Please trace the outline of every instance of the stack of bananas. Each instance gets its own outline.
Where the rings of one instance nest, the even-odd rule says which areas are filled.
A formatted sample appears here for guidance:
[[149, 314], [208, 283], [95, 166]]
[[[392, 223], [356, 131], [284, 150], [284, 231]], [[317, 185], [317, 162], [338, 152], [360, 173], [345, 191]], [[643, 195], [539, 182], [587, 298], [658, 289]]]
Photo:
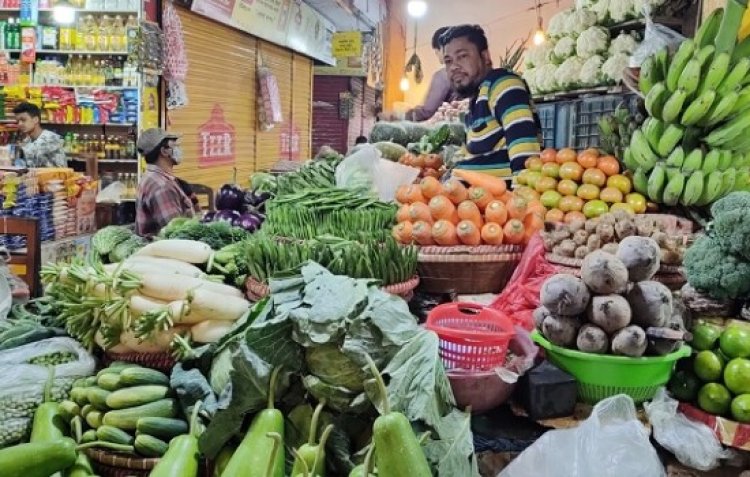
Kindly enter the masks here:
[[744, 42], [728, 51], [721, 51], [714, 43], [721, 27], [724, 9], [717, 9], [706, 20], [694, 38], [683, 41], [671, 57], [665, 49], [648, 58], [642, 65], [639, 83], [640, 90], [645, 96], [645, 106], [649, 116], [640, 128], [633, 133], [629, 147], [624, 151], [623, 158], [626, 167], [632, 171], [634, 188], [654, 202], [668, 205], [703, 206], [713, 202], [734, 190], [750, 190], [750, 135], [744, 132], [750, 125], [750, 42]]
[[618, 105], [612, 114], [602, 116], [598, 122], [598, 126], [600, 137], [600, 147], [605, 153], [613, 155], [616, 157], [623, 157], [624, 150], [630, 143], [632, 135], [644, 121], [643, 115], [639, 113], [632, 115], [624, 102]]

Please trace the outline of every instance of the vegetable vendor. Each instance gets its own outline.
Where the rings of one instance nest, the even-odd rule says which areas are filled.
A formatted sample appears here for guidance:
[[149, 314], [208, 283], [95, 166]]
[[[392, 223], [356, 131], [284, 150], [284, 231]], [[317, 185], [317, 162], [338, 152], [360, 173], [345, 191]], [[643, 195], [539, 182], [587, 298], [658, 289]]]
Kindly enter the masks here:
[[535, 114], [529, 90], [523, 79], [511, 71], [501, 68], [493, 69], [486, 35], [480, 26], [462, 25], [451, 28], [440, 37], [446, 70], [452, 86], [461, 96], [470, 98], [469, 110], [464, 121], [467, 133], [466, 150], [468, 157], [456, 163], [456, 168], [481, 172], [497, 176], [509, 176], [522, 170], [528, 157], [540, 154], [541, 145], [539, 139], [540, 127]]
[[66, 159], [64, 149], [64, 141], [57, 133], [41, 128], [41, 111], [39, 107], [33, 104], [25, 102], [16, 106], [13, 110], [20, 132], [24, 135], [24, 139], [20, 146], [23, 157], [23, 162], [22, 166], [30, 168], [53, 167], [66, 167]]
[[182, 151], [177, 143], [179, 136], [174, 134], [170, 134], [158, 128], [145, 130], [139, 138], [137, 146], [139, 153], [143, 154], [147, 164], [145, 173], [139, 185], [136, 203], [136, 234], [143, 236], [152, 236], [156, 234], [175, 217], [193, 217], [195, 210], [192, 202], [183, 190], [173, 172], [174, 167], [182, 162]]

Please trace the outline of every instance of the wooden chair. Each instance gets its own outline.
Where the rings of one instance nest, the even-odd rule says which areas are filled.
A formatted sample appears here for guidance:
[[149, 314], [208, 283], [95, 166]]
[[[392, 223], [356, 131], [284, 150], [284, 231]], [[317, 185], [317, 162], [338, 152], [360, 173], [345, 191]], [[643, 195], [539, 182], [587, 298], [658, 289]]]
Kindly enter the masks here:
[[199, 184], [189, 184], [198, 199], [201, 210], [215, 211], [214, 200], [214, 196], [213, 189], [205, 185]]
[[0, 217], [0, 233], [7, 234], [24, 235], [26, 238], [26, 246], [25, 250], [11, 251], [9, 266], [11, 271], [26, 282], [29, 288], [32, 297], [38, 296], [41, 291], [39, 277], [41, 257], [41, 250], [40, 229], [38, 220], [31, 218], [9, 217]]

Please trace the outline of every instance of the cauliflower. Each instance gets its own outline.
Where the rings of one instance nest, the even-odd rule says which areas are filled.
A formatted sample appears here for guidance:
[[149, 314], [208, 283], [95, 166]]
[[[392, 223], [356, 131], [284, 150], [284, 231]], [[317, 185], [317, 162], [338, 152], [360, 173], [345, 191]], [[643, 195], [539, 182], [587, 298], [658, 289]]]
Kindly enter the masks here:
[[567, 18], [573, 13], [573, 9], [568, 9], [560, 12], [552, 16], [549, 22], [548, 28], [547, 28], [549, 36], [554, 39], [558, 38], [565, 35]]
[[575, 37], [585, 30], [596, 24], [597, 20], [597, 16], [593, 11], [582, 9], [574, 10], [572, 14], [566, 19], [565, 26], [565, 30], [566, 34]]
[[576, 45], [576, 41], [572, 38], [566, 36], [559, 39], [554, 48], [551, 57], [552, 62], [559, 64], [563, 62], [568, 58], [575, 54]]
[[703, 236], [696, 240], [686, 252], [683, 263], [688, 282], [699, 291], [707, 293], [712, 297], [719, 300], [744, 298], [750, 294], [750, 264], [737, 258], [722, 247], [711, 237]]
[[537, 68], [527, 68], [523, 71], [522, 77], [526, 82], [529, 88], [532, 93], [536, 92], [538, 89], [536, 83], [536, 78]]
[[576, 57], [569, 57], [557, 70], [557, 83], [565, 90], [573, 89], [579, 84], [579, 80], [583, 63], [583, 59]]
[[581, 68], [579, 80], [583, 86], [595, 86], [601, 84], [602, 82], [601, 68], [604, 61], [602, 57], [598, 55], [596, 55], [587, 59], [583, 64]]
[[549, 42], [545, 42], [540, 45], [532, 47], [528, 50], [525, 59], [525, 66], [528, 68], [533, 68], [541, 66], [548, 63], [554, 46]]
[[591, 6], [590, 10], [596, 14], [598, 24], [606, 24], [609, 19], [609, 7], [611, 1], [619, 1], [617, 0], [599, 0]]
[[637, 41], [635, 39], [632, 35], [623, 32], [619, 36], [612, 40], [610, 45], [609, 50], [610, 55], [614, 55], [620, 53], [630, 55], [634, 52], [638, 45]]
[[607, 59], [602, 66], [602, 72], [606, 81], [614, 83], [618, 83], [622, 81], [623, 77], [623, 70], [629, 66], [629, 56], [621, 53], [620, 54], [616, 54]]
[[746, 239], [750, 231], [750, 213], [747, 212], [750, 205], [750, 192], [733, 192], [714, 203], [711, 209], [713, 217], [713, 238], [723, 248], [745, 260], [750, 261], [750, 242]]
[[616, 23], [622, 22], [633, 17], [635, 13], [634, 6], [634, 0], [615, 0], [610, 2], [609, 9], [609, 15], [612, 21]]
[[587, 59], [597, 54], [607, 51], [609, 40], [609, 35], [608, 31], [600, 27], [595, 26], [587, 29], [581, 33], [576, 42], [576, 52], [579, 57], [583, 59]]
[[537, 88], [537, 92], [544, 93], [555, 91], [559, 89], [557, 78], [558, 67], [553, 64], [546, 64], [536, 70], [535, 79], [535, 83]]

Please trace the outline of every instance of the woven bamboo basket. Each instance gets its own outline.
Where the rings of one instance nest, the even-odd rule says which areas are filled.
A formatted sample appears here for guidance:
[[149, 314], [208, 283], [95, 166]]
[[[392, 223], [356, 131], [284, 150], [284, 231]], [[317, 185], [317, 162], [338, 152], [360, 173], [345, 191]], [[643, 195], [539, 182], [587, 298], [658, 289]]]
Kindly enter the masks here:
[[123, 361], [136, 364], [145, 367], [161, 371], [169, 374], [177, 361], [168, 353], [116, 353], [106, 351], [103, 358], [104, 364], [106, 367], [112, 362], [117, 361]]
[[506, 245], [494, 246], [482, 245], [484, 246], [451, 246], [447, 247], [435, 246], [427, 246], [419, 248], [418, 269], [421, 281], [420, 289], [429, 293], [446, 293], [469, 294], [496, 293], [502, 290], [512, 275], [521, 258], [522, 252], [522, 247], [514, 245]]
[[[420, 277], [416, 275], [407, 281], [393, 284], [382, 287], [383, 291], [399, 296], [408, 301], [413, 295], [414, 291], [420, 283]], [[266, 283], [260, 282], [249, 276], [245, 283], [247, 292], [246, 295], [252, 301], [258, 301], [264, 298], [270, 294], [270, 288]]]
[[[85, 451], [90, 460], [95, 471], [102, 477], [147, 477], [159, 461], [159, 458], [144, 458], [136, 456], [110, 452], [101, 449], [91, 448]], [[203, 459], [200, 461], [199, 476], [206, 477], [212, 475], [213, 462]]]

